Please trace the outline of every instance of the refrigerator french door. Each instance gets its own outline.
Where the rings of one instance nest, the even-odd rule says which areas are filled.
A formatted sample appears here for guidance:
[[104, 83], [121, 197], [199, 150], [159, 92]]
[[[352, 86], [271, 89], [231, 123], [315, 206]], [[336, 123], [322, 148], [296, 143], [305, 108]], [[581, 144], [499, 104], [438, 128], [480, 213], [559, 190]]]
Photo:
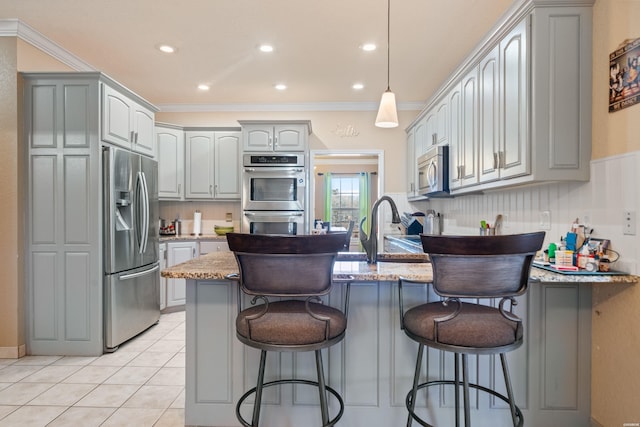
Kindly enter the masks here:
[[105, 147], [103, 151], [104, 211], [104, 261], [105, 269], [104, 292], [104, 333], [105, 351], [115, 351], [120, 344], [137, 335], [157, 322], [160, 316], [159, 236], [158, 223], [159, 211], [157, 181], [157, 162], [151, 159], [119, 148]]

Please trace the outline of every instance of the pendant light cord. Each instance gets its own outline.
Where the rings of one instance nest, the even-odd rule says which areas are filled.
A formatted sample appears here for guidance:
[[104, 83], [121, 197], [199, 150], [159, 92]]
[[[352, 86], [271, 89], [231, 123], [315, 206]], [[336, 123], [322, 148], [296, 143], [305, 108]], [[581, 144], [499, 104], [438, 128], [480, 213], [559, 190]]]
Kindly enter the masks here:
[[387, 23], [387, 91], [391, 90], [390, 89], [390, 0], [388, 0]]

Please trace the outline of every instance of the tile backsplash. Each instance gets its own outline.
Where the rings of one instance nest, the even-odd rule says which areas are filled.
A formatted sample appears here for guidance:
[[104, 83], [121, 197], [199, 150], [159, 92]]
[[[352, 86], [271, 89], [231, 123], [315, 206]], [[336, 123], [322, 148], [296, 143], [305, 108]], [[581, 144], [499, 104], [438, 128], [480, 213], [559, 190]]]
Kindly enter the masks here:
[[544, 230], [546, 234], [545, 244], [559, 241], [566, 233], [575, 219], [594, 229], [593, 237], [610, 239], [613, 249], [622, 254], [614, 269], [638, 275], [640, 236], [623, 234], [623, 215], [626, 210], [638, 213], [640, 198], [638, 172], [640, 168], [640, 152], [591, 161], [591, 180], [587, 182], [568, 182], [533, 185], [504, 190], [489, 191], [482, 194], [461, 196], [450, 199], [439, 199], [410, 203], [414, 210], [434, 209], [444, 216], [443, 233], [448, 234], [477, 234], [481, 219], [492, 223], [498, 214], [502, 214], [504, 218], [502, 233], [506, 234]]

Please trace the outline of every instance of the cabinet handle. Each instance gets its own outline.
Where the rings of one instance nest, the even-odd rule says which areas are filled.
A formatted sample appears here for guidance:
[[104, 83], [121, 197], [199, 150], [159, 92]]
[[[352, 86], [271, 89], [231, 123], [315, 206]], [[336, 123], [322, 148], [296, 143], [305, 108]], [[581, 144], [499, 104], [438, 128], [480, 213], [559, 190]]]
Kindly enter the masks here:
[[278, 137], [276, 136], [274, 136], [274, 147], [277, 147], [278, 145]]
[[493, 168], [494, 170], [499, 168], [499, 154], [495, 152], [493, 154]]
[[432, 145], [436, 145], [438, 141], [437, 133], [433, 133], [432, 136]]
[[505, 160], [504, 151], [499, 151], [498, 154], [499, 163], [499, 167], [503, 169], [505, 168]]
[[130, 134], [130, 142], [134, 142], [134, 136], [135, 132], [133, 131], [131, 131]]
[[177, 192], [179, 196], [181, 193], [181, 184], [178, 184], [178, 190]]
[[217, 188], [218, 190], [218, 185], [216, 184], [214, 187], [214, 196], [217, 196], [218, 193]]
[[137, 132], [135, 132], [135, 138], [134, 142], [137, 144], [138, 143], [138, 139], [139, 133]]
[[269, 137], [268, 143], [268, 147], [272, 147], [273, 145], [273, 138], [271, 137]]
[[213, 195], [213, 187], [211, 184], [209, 190], [210, 195]]

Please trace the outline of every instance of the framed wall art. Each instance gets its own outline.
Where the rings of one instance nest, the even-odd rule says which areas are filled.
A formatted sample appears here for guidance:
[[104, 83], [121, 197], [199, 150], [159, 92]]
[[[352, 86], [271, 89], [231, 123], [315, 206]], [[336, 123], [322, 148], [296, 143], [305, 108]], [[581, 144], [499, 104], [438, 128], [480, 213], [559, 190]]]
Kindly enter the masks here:
[[610, 64], [609, 67], [609, 112], [614, 112], [634, 105], [640, 102], [640, 38], [632, 40], [625, 40], [620, 47], [609, 55]]

